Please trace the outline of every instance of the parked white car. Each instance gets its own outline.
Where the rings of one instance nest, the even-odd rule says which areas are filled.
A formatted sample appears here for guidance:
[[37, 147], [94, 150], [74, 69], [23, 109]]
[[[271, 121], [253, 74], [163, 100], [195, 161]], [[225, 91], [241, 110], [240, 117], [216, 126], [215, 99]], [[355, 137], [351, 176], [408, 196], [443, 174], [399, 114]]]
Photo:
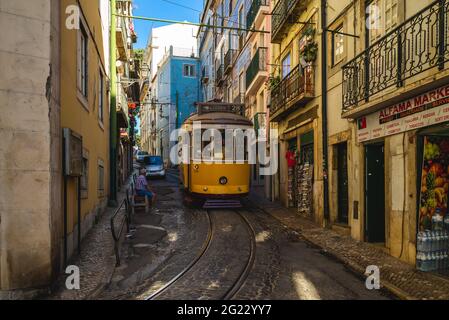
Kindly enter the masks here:
[[161, 156], [145, 156], [143, 161], [146, 171], [147, 178], [156, 177], [158, 177], [165, 178], [166, 174], [164, 164]]

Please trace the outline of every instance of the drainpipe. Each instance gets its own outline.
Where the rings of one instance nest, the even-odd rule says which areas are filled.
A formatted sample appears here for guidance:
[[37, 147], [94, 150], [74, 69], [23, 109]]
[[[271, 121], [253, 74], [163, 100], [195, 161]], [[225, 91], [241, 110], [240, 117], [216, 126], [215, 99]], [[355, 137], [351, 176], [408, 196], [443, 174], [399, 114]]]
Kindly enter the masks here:
[[110, 31], [110, 103], [110, 185], [109, 206], [116, 207], [117, 205], [117, 133], [117, 112], [116, 107], [117, 85], [116, 62], [117, 59], [116, 54], [116, 0], [110, 0], [110, 18], [111, 22]]
[[328, 50], [327, 35], [327, 0], [321, 0], [321, 26], [322, 32], [321, 67], [322, 91], [322, 117], [323, 161], [323, 186], [324, 190], [323, 194], [324, 202], [324, 216], [325, 222], [329, 222], [329, 193], [328, 186], [329, 188], [328, 177], [328, 141], [327, 112], [327, 75], [327, 54]]

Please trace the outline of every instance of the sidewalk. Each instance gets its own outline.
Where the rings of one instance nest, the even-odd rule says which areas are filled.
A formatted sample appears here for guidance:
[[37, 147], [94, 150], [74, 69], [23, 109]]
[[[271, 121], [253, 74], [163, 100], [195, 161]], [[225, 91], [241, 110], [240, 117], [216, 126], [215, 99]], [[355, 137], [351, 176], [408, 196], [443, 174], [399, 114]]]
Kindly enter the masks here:
[[[58, 279], [53, 292], [45, 299], [56, 300], [84, 300], [95, 299], [96, 295], [104, 289], [104, 287], [110, 283], [115, 267], [115, 261], [114, 244], [111, 232], [110, 219], [115, 212], [117, 208], [107, 207], [103, 213], [98, 218], [98, 223], [93, 226], [81, 243], [81, 254], [73, 257], [68, 264], [78, 266], [80, 270], [80, 290], [68, 290], [64, 287], [67, 276], [62, 272]], [[125, 191], [127, 186], [124, 185], [121, 192], [116, 195], [119, 205], [126, 196]]]
[[300, 233], [304, 239], [314, 245], [319, 247], [327, 254], [342, 262], [354, 272], [364, 275], [367, 266], [374, 265], [380, 267], [381, 282], [381, 286], [402, 299], [413, 300], [421, 299], [426, 300], [449, 300], [449, 280], [435, 275], [418, 271], [412, 266], [397, 259], [389, 255], [380, 249], [369, 244], [357, 241], [347, 236], [343, 236], [332, 230], [322, 228], [309, 220], [303, 218], [298, 215], [295, 209], [288, 209], [284, 207], [278, 202], [272, 202], [266, 199], [261, 190], [257, 190], [249, 195], [249, 201], [260, 209], [274, 217], [287, 227]]

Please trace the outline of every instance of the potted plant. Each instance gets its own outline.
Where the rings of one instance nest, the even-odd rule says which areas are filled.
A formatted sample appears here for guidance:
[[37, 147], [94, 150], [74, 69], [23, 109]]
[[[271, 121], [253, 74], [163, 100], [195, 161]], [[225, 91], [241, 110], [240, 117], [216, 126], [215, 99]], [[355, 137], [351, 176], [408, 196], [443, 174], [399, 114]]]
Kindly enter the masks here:
[[268, 80], [268, 89], [272, 90], [274, 88], [281, 82], [281, 79], [279, 75], [275, 76], [276, 75], [271, 75]]
[[314, 40], [316, 32], [316, 29], [311, 26], [307, 26], [302, 34], [302, 38], [304, 42], [304, 44], [300, 52], [300, 60], [302, 61], [303, 67], [310, 66], [316, 61], [318, 53], [318, 45], [316, 41]]

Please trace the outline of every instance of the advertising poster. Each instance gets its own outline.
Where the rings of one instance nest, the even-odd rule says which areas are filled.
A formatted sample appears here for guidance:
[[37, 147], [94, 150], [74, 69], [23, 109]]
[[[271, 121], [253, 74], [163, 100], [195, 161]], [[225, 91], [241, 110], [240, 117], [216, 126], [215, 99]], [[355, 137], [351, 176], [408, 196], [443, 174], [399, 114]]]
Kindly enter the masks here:
[[421, 180], [420, 197], [419, 224], [420, 231], [428, 231], [432, 230], [432, 219], [437, 211], [444, 217], [447, 213], [447, 209], [449, 182], [449, 137], [426, 136], [424, 140], [423, 163]]

